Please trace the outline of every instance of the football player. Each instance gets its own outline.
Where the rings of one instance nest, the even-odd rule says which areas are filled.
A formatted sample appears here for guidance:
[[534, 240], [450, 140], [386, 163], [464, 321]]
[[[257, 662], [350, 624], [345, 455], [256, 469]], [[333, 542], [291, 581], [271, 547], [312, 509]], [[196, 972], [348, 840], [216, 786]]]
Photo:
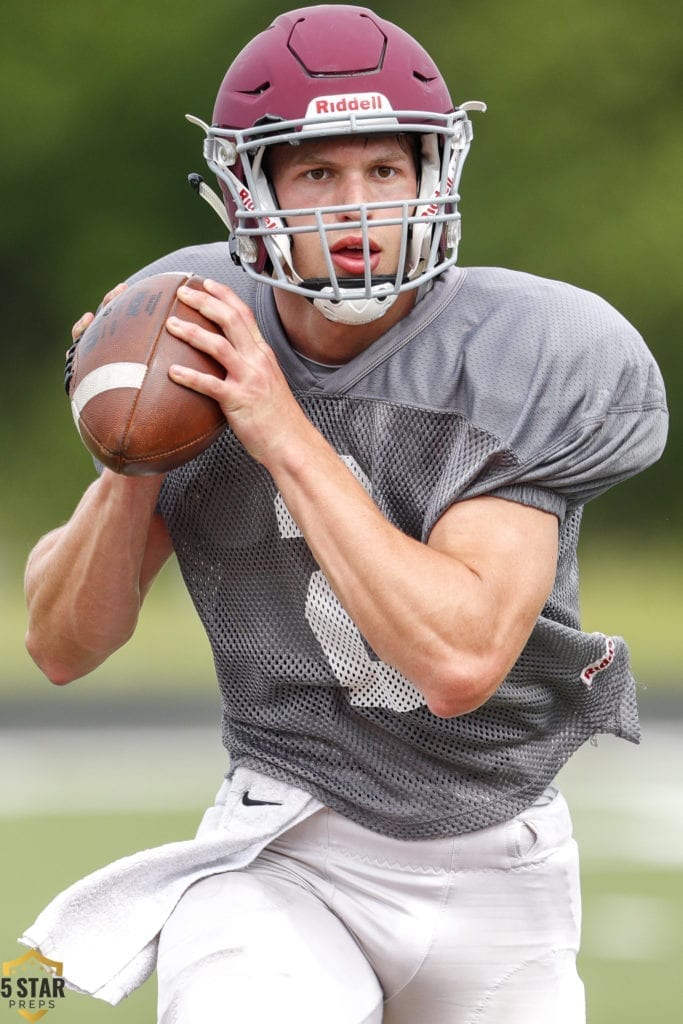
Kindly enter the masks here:
[[[180, 297], [222, 328], [220, 336], [178, 318], [170, 330], [226, 367], [224, 382], [175, 365], [171, 378], [220, 402], [229, 427], [206, 452], [164, 477], [128, 478], [104, 471], [88, 489], [69, 522], [41, 539], [28, 560], [29, 650], [49, 678], [60, 685], [89, 672], [132, 635], [142, 601], [162, 565], [174, 552], [212, 647], [223, 706], [223, 735], [231, 766], [216, 807], [232, 807], [255, 847], [248, 865], [219, 864], [188, 886], [161, 929], [158, 945], [159, 1020], [165, 1024], [213, 1018], [254, 1023], [578, 1024], [585, 1019], [583, 988], [576, 969], [580, 922], [578, 862], [568, 809], [552, 780], [573, 752], [597, 732], [638, 740], [634, 684], [623, 639], [580, 630], [576, 546], [585, 502], [655, 461], [667, 433], [664, 389], [656, 365], [637, 332], [602, 299], [568, 285], [508, 270], [458, 267], [458, 189], [479, 103], [454, 102], [435, 63], [411, 36], [365, 8], [332, 4], [282, 14], [235, 58], [220, 87], [210, 125], [193, 117], [205, 133], [204, 155], [222, 190], [221, 200], [197, 177], [195, 184], [227, 221], [230, 241], [173, 252], [131, 277], [188, 268], [205, 279], [204, 289]], [[293, 825], [283, 817], [292, 792], [312, 798]]]

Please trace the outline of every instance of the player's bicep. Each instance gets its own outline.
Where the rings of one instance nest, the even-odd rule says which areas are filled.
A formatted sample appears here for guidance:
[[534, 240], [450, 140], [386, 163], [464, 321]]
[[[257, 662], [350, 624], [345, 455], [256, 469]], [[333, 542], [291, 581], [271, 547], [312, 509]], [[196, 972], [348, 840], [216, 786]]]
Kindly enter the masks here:
[[495, 497], [482, 496], [456, 503], [443, 514], [433, 528], [428, 543], [431, 547], [455, 558], [479, 578], [482, 597], [482, 614], [488, 618], [486, 625], [491, 642], [501, 649], [501, 654], [511, 667], [521, 651], [552, 589], [556, 573], [558, 549], [558, 521], [555, 515], [532, 507]]

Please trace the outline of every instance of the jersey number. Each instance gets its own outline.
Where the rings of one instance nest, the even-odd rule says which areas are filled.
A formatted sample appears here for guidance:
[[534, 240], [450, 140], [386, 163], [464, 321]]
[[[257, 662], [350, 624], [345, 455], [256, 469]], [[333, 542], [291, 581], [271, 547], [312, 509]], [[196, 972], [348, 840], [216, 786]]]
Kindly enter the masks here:
[[[424, 698], [417, 688], [395, 668], [381, 661], [371, 658], [358, 628], [338, 600], [322, 570], [312, 572], [307, 591], [305, 617], [323, 652], [337, 681], [348, 690], [351, 704], [366, 707], [382, 707], [401, 712], [413, 710], [425, 704]], [[284, 539], [299, 538], [303, 535], [286, 506], [279, 492], [275, 499], [275, 508], [280, 535]], [[370, 496], [371, 492], [370, 480], [351, 456], [340, 456]]]

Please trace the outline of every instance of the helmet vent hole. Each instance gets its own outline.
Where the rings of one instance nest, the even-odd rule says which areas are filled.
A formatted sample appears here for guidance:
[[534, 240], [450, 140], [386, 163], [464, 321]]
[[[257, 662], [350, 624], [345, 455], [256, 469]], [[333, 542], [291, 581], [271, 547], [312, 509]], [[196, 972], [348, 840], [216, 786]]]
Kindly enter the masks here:
[[413, 70], [413, 77], [424, 84], [428, 84], [435, 81], [435, 76], [429, 76], [421, 74], [419, 71]]
[[240, 93], [244, 95], [251, 95], [256, 96], [261, 95], [267, 91], [271, 86], [270, 81], [265, 81], [256, 87], [252, 89], [246, 90], [239, 90]]

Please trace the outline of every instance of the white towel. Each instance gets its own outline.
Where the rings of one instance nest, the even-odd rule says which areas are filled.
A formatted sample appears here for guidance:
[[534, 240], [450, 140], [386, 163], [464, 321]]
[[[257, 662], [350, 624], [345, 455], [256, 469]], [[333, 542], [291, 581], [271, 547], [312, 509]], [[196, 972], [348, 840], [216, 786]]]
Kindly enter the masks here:
[[[188, 886], [212, 874], [243, 868], [253, 860], [269, 842], [322, 807], [321, 803], [300, 789], [239, 767], [220, 789], [214, 806], [207, 810], [194, 839], [166, 844], [122, 858], [76, 882], [53, 900], [18, 941], [63, 964], [63, 975], [68, 987], [115, 1005], [146, 981], [155, 968], [159, 932]], [[265, 803], [243, 803], [244, 793], [251, 800]]]

